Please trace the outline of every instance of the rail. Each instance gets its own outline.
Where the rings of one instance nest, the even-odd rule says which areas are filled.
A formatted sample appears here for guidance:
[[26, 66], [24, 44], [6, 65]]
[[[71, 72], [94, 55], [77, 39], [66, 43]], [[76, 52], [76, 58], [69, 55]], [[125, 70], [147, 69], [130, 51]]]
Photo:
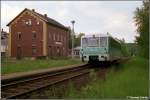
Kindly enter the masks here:
[[81, 76], [81, 75], [88, 74], [90, 72], [89, 67], [89, 66], [90, 65], [86, 64], [85, 65], [73, 68], [71, 68], [63, 70], [59, 70], [58, 72], [46, 74], [40, 76], [28, 78], [27, 79], [19, 80], [14, 81], [14, 79], [11, 83], [11, 81], [4, 84], [2, 84], [1, 89], [1, 94], [2, 98], [7, 98], [5, 99], [13, 98], [17, 98], [19, 96], [32, 92], [45, 87], [50, 86], [54, 84], [56, 84], [70, 79]]

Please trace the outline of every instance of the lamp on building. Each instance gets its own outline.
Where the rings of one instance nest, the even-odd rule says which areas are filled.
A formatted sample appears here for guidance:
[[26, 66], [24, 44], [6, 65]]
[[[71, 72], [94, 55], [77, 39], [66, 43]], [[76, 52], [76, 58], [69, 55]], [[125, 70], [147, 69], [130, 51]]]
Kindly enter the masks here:
[[75, 20], [71, 21], [72, 25], [72, 29], [71, 33], [72, 37], [72, 58], [74, 58], [74, 27], [75, 21], [73, 21]]

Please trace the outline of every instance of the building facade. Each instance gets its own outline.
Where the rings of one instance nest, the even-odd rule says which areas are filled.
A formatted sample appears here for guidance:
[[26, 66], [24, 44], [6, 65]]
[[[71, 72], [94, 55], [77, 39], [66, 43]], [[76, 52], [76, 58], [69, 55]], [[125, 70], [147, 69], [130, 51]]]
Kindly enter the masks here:
[[8, 53], [10, 57], [54, 57], [61, 56], [65, 57], [67, 56], [68, 48], [69, 42], [68, 44], [69, 39], [70, 29], [67, 27], [66, 27], [53, 19], [49, 18], [46, 14], [43, 15], [36, 12], [35, 11], [34, 9], [30, 10], [26, 8], [20, 13], [20, 14], [9, 23], [8, 22], [10, 36], [9, 37]]
[[4, 29], [2, 29], [1, 34], [1, 57], [6, 57], [7, 56], [8, 48], [8, 35], [10, 35], [6, 32], [2, 30]]
[[79, 58], [80, 58], [80, 51], [81, 47], [79, 46], [78, 46], [74, 48], [74, 57]]

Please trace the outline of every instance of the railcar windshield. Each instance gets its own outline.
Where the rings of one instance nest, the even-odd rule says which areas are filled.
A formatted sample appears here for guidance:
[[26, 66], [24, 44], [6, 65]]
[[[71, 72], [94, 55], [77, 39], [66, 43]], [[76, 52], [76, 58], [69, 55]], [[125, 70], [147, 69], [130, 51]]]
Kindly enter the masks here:
[[85, 47], [99, 47], [99, 38], [97, 37], [89, 37], [87, 38], [82, 38], [82, 46]]
[[82, 38], [82, 47], [106, 47], [107, 45], [107, 37], [85, 37], [87, 38]]
[[100, 47], [106, 47], [107, 45], [107, 37], [100, 37]]
[[97, 37], [89, 37], [88, 40], [88, 46], [92, 47], [90, 46], [94, 47], [92, 46], [97, 47], [99, 46], [99, 38]]

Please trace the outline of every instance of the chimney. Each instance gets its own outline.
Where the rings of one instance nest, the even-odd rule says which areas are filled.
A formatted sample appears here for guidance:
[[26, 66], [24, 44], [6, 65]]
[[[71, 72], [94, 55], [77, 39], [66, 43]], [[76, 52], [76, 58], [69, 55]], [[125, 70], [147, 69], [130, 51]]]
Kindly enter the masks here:
[[33, 12], [35, 12], [35, 9], [32, 9]]
[[45, 17], [47, 17], [47, 14], [44, 14]]

